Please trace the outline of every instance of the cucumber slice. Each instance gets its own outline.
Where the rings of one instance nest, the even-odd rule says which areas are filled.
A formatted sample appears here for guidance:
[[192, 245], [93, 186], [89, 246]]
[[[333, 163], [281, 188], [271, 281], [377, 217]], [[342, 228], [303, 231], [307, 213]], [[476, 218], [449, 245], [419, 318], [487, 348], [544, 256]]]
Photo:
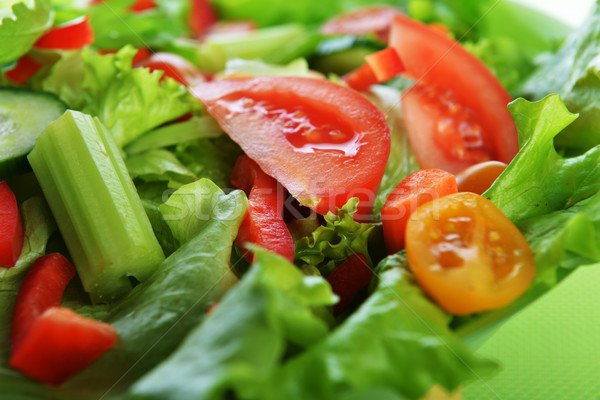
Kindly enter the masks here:
[[26, 157], [32, 149], [39, 134], [47, 127], [49, 123], [55, 120], [63, 114], [67, 107], [59, 98], [50, 93], [11, 88], [0, 88], [0, 181], [10, 176], [20, 174], [31, 170]]

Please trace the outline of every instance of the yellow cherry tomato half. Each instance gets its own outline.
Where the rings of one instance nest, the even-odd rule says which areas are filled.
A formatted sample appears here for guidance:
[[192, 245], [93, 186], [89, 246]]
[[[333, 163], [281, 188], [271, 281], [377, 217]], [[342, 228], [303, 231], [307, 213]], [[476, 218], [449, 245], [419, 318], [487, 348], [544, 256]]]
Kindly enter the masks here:
[[498, 161], [487, 161], [473, 165], [463, 170], [456, 175], [456, 179], [459, 192], [472, 192], [478, 194], [482, 194], [489, 189], [494, 182], [506, 168], [508, 164]]
[[421, 206], [413, 213], [406, 227], [406, 252], [409, 264], [419, 283], [426, 293], [448, 312], [459, 315], [463, 315], [500, 308], [507, 305], [516, 299], [528, 289], [535, 275], [535, 262], [533, 254], [525, 238], [514, 224], [490, 201], [474, 193], [462, 192], [443, 197]]

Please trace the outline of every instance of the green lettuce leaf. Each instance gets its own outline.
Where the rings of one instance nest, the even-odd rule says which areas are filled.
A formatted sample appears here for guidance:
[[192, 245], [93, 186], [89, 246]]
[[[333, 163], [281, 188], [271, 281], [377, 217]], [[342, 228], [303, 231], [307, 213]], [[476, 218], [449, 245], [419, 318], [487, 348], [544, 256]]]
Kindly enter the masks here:
[[263, 398], [262, 384], [274, 373], [285, 354], [289, 342], [301, 346], [309, 346], [322, 338], [329, 331], [326, 323], [311, 312], [311, 307], [330, 305], [336, 300], [328, 284], [322, 278], [305, 276], [282, 257], [256, 249], [257, 260], [238, 286], [228, 294], [204, 323], [193, 330], [175, 353], [133, 386], [130, 399], [181, 399], [185, 398], [222, 399], [237, 393], [240, 398]]
[[295, 256], [296, 262], [312, 265], [320, 269], [325, 276], [340, 263], [356, 253], [365, 255], [370, 262], [368, 250], [368, 238], [373, 228], [372, 224], [355, 222], [353, 217], [357, 210], [358, 198], [351, 198], [342, 208], [338, 209], [337, 215], [331, 212], [324, 216], [327, 225], [320, 226], [308, 236], [295, 240]]
[[128, 9], [136, 2], [133, 0], [106, 0], [86, 10], [91, 17], [90, 22], [94, 30], [95, 38], [94, 46], [103, 49], [118, 49], [126, 45], [132, 45], [136, 47], [160, 47], [177, 38], [189, 34], [189, 30], [186, 18], [190, 8], [190, 2], [181, 0], [158, 0], [155, 7], [139, 14]]
[[28, 52], [39, 37], [41, 36], [52, 27], [54, 15], [50, 0], [0, 0], [0, 44], [0, 67], [9, 64]]
[[539, 102], [532, 103], [520, 98], [508, 106], [516, 122], [521, 150], [502, 175], [484, 195], [497, 205], [512, 221], [516, 222], [539, 215], [567, 208], [595, 194], [600, 187], [600, 147], [594, 147], [584, 154], [576, 157], [566, 158], [558, 154], [554, 146], [554, 138], [558, 134], [578, 117], [569, 112], [558, 95], [552, 95]]
[[246, 210], [245, 202], [240, 201], [239, 197], [245, 197], [244, 193], [239, 191], [233, 192], [237, 195], [226, 195], [222, 191], [214, 189], [215, 184], [207, 179], [202, 179], [193, 183], [183, 186], [170, 196], [168, 200], [159, 207], [160, 211], [176, 239], [183, 244], [198, 234], [209, 219], [213, 219], [225, 221], [240, 220], [244, 217]]
[[159, 149], [154, 149], [127, 158], [125, 162], [131, 178], [135, 180], [140, 179], [146, 182], [164, 181], [168, 183], [168, 188], [178, 188], [187, 183], [195, 182], [198, 178], [195, 175], [179, 162], [179, 161], [170, 151]]
[[401, 260], [392, 257], [381, 262], [388, 264], [381, 276], [377, 289], [366, 302], [327, 338], [284, 364], [264, 387], [264, 392], [256, 399], [312, 399], [367, 398], [365, 394], [384, 393], [386, 398], [420, 399], [434, 384], [440, 384], [451, 391], [465, 380], [489, 374], [496, 367], [493, 362], [476, 358], [473, 353], [446, 328], [447, 316], [425, 296], [411, 274], [401, 267]]
[[98, 117], [111, 132], [118, 145], [122, 147], [140, 136], [144, 133], [175, 119], [200, 107], [200, 103], [191, 96], [184, 87], [170, 77], [161, 81], [162, 71], [150, 71], [145, 68], [132, 68], [132, 61], [137, 50], [128, 45], [115, 54], [101, 55], [89, 49], [79, 52], [62, 54], [62, 58], [50, 71], [48, 76], [41, 84], [44, 89], [63, 96], [71, 108]]
[[581, 152], [600, 143], [600, 60], [597, 56], [600, 52], [600, 6], [596, 4], [592, 14], [568, 39], [560, 50], [555, 55], [545, 58], [544, 62], [531, 78], [524, 83], [521, 89], [522, 94], [537, 100], [542, 98], [551, 93], [559, 93], [564, 100], [570, 111], [581, 113], [581, 117], [559, 135], [556, 140], [559, 147]]

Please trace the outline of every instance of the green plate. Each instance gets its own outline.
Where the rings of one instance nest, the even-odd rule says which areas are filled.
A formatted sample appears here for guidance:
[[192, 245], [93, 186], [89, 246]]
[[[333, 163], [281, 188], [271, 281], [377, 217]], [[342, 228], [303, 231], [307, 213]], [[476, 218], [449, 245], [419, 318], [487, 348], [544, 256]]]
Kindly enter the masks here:
[[503, 368], [495, 375], [485, 380], [479, 380], [466, 385], [462, 396], [466, 400], [483, 400], [487, 399], [510, 400], [538, 399], [551, 400], [583, 400], [600, 399], [600, 265], [581, 268], [548, 294], [512, 318], [477, 351], [479, 355], [498, 360]]

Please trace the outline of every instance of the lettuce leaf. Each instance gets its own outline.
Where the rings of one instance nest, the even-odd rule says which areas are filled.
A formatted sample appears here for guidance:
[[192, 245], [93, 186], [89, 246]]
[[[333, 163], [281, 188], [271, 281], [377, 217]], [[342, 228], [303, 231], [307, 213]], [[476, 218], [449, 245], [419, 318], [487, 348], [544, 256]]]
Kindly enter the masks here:
[[368, 238], [373, 228], [372, 224], [354, 222], [354, 215], [357, 210], [358, 198], [351, 198], [342, 208], [338, 209], [337, 215], [331, 212], [327, 213], [324, 217], [326, 222], [326, 226], [320, 226], [308, 236], [295, 240], [295, 256], [296, 262], [312, 265], [320, 269], [325, 276], [340, 263], [355, 253], [364, 254], [370, 262], [368, 250]]
[[50, 0], [2, 0], [0, 3], [0, 44], [0, 67], [9, 64], [28, 52], [39, 37], [52, 27], [54, 16]]
[[185, 184], [193, 182], [198, 179], [195, 175], [179, 162], [179, 161], [170, 151], [159, 149], [155, 149], [129, 157], [125, 160], [127, 168], [132, 179], [140, 179], [146, 182], [164, 181], [168, 183], [168, 188], [178, 188]]
[[238, 286], [228, 294], [204, 323], [193, 330], [175, 353], [133, 386], [131, 393], [133, 399], [180, 399], [185, 398], [222, 399], [237, 393], [240, 398], [263, 398], [263, 384], [279, 365], [285, 354], [289, 342], [303, 347], [313, 344], [328, 332], [328, 326], [311, 312], [311, 307], [330, 305], [336, 300], [328, 284], [322, 278], [305, 276], [282, 257], [256, 249], [257, 260]]
[[476, 358], [470, 350], [446, 328], [447, 316], [425, 296], [411, 274], [401, 267], [398, 259], [393, 257], [382, 261], [389, 268], [382, 273], [377, 289], [356, 312], [324, 340], [289, 361], [272, 376], [265, 386], [259, 399], [313, 399], [366, 398], [366, 394], [384, 393], [386, 398], [420, 398], [434, 385], [439, 383], [447, 389], [452, 390], [465, 380], [488, 374], [495, 368], [495, 363]]
[[191, 96], [183, 86], [171, 78], [167, 78], [161, 81], [162, 71], [150, 71], [146, 68], [132, 68], [132, 61], [137, 50], [128, 45], [115, 54], [100, 55], [92, 50], [84, 50], [80, 53], [68, 53], [53, 67], [48, 76], [42, 83], [42, 88], [64, 96], [70, 107], [99, 118], [111, 132], [118, 145], [122, 147], [148, 131], [175, 119], [200, 107], [199, 103]]
[[592, 14], [568, 39], [560, 50], [554, 55], [546, 57], [540, 68], [523, 85], [521, 89], [522, 94], [537, 100], [542, 98], [551, 93], [557, 93], [561, 95], [570, 111], [581, 114], [579, 119], [561, 133], [556, 139], [558, 147], [578, 152], [584, 151], [600, 143], [600, 57], [600, 28], [600, 5], [596, 4]]

